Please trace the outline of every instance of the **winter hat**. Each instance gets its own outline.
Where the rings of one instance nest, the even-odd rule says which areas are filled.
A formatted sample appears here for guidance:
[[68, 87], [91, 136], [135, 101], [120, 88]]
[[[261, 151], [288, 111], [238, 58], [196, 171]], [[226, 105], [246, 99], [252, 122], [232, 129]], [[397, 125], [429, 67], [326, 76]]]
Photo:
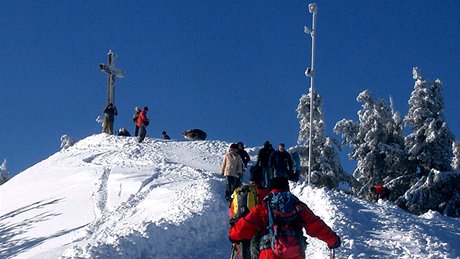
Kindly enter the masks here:
[[232, 143], [229, 148], [232, 149], [238, 149], [238, 145], [234, 143]]
[[287, 178], [273, 178], [270, 183], [270, 189], [274, 189], [289, 190], [289, 183]]
[[267, 148], [271, 146], [271, 144], [268, 140], [264, 142], [264, 147]]
[[135, 111], [138, 112], [140, 111], [140, 108], [139, 107], [135, 107]]
[[148, 107], [146, 105], [144, 108], [145, 111], [148, 111]]

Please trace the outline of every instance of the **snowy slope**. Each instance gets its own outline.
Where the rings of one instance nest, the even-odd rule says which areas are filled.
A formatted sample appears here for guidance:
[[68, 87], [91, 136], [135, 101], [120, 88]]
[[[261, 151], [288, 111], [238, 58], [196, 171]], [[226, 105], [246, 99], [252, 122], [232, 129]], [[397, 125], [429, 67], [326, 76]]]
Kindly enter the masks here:
[[[140, 145], [134, 138], [125, 138], [99, 134], [84, 139], [65, 151], [61, 151], [23, 172], [0, 187], [0, 258], [216, 258], [225, 258], [229, 257], [230, 245], [227, 238], [227, 206], [223, 196], [225, 181], [218, 173], [222, 157], [229, 144], [219, 141], [168, 141], [149, 139]], [[336, 258], [460, 258], [460, 223], [458, 219], [447, 218], [436, 213], [428, 213], [420, 217], [404, 212], [390, 203], [382, 202], [377, 204], [364, 202], [339, 192], [313, 188], [300, 184], [292, 186], [294, 193], [310, 206], [315, 213], [326, 221], [343, 238], [343, 246], [336, 251]], [[321, 241], [310, 239], [306, 253], [308, 258], [328, 258], [330, 252]], [[252, 156], [258, 148], [252, 148]]]

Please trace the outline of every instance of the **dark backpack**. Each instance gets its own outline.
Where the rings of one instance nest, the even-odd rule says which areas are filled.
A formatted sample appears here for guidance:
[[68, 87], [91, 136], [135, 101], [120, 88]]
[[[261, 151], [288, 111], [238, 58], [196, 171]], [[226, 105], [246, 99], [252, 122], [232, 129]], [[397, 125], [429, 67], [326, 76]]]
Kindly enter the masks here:
[[269, 219], [269, 224], [268, 226], [269, 234], [262, 237], [261, 246], [261, 250], [270, 247], [276, 255], [282, 258], [289, 258], [299, 256], [304, 257], [306, 244], [302, 229], [304, 225], [300, 215], [301, 208], [299, 199], [289, 192], [277, 192], [275, 193], [271, 193], [264, 199], [267, 203], [267, 207]]

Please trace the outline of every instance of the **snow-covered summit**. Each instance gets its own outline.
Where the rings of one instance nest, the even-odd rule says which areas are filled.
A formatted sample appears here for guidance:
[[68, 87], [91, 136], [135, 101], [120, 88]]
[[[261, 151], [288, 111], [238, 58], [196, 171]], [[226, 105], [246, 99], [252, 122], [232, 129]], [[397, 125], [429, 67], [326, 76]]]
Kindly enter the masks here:
[[[148, 139], [143, 143], [137, 143], [136, 139], [99, 134], [84, 139], [24, 171], [0, 187], [0, 258], [216, 258], [228, 258], [230, 251], [230, 244], [227, 237], [228, 222], [227, 205], [224, 198], [225, 181], [219, 174], [221, 160], [229, 144], [221, 141], [168, 141]], [[303, 184], [292, 185], [292, 190], [319, 216], [342, 236], [343, 246], [336, 250], [336, 258], [458, 258], [460, 254], [460, 221], [434, 213], [428, 213], [420, 217], [405, 212], [387, 202], [367, 203], [338, 192], [312, 188]], [[329, 252], [324, 243], [310, 238], [306, 254], [308, 258], [328, 258]]]

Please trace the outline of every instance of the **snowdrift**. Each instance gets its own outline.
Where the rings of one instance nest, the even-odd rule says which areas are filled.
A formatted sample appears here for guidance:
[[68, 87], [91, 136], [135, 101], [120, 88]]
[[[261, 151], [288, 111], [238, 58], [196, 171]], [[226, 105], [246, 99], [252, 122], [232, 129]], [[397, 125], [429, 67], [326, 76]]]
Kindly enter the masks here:
[[[221, 141], [169, 141], [149, 139], [140, 144], [135, 138], [110, 136], [99, 134], [87, 138], [24, 171], [0, 187], [0, 258], [227, 258], [231, 250], [227, 237], [228, 220], [226, 203], [224, 197], [225, 182], [219, 171], [221, 160], [229, 144]], [[390, 203], [382, 202], [377, 204], [364, 202], [339, 192], [313, 188], [304, 184], [292, 184], [292, 191], [343, 238], [343, 246], [336, 250], [336, 258], [458, 258], [460, 254], [460, 221], [431, 212], [419, 217], [405, 212]], [[329, 258], [329, 252], [325, 244], [318, 240], [310, 239], [306, 252], [307, 258]], [[253, 156], [258, 148], [251, 148], [249, 154]]]

